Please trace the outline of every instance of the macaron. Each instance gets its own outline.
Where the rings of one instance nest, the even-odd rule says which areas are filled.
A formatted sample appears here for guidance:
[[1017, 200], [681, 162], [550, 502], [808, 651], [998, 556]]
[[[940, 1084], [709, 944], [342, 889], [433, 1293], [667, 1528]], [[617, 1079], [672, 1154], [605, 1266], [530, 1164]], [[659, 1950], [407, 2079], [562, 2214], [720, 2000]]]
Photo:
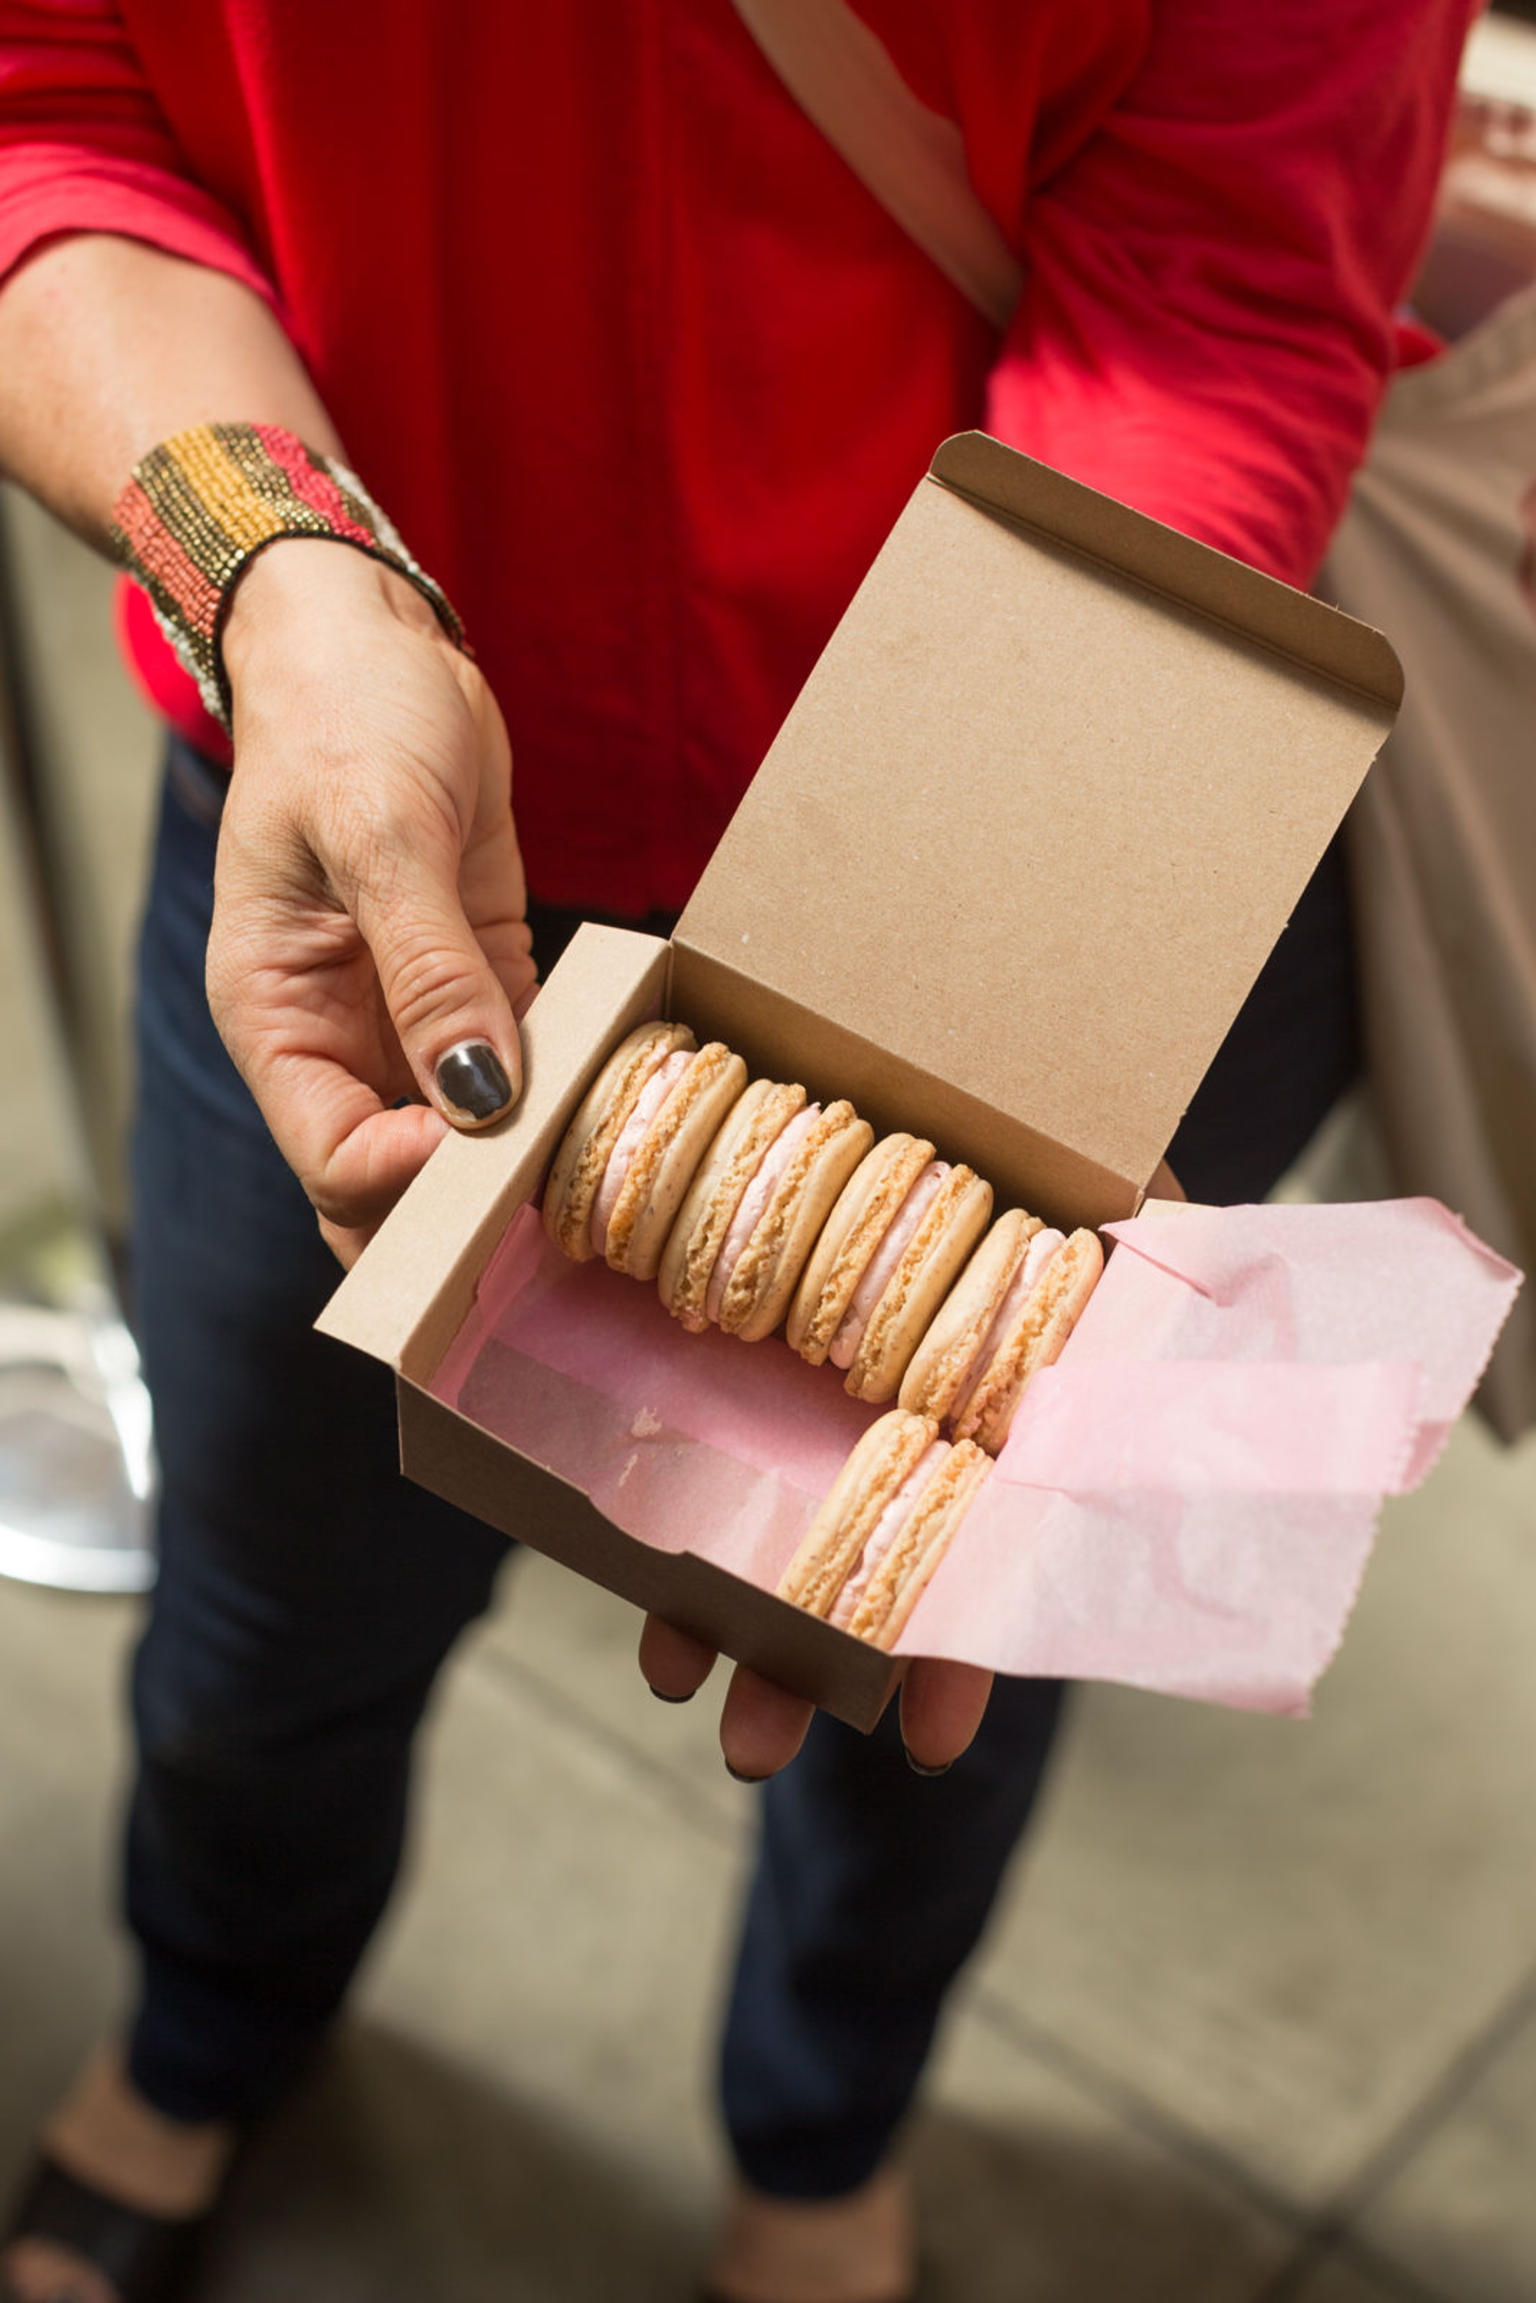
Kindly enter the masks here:
[[676, 1049], [650, 1074], [616, 1139], [593, 1203], [589, 1229], [593, 1246], [613, 1268], [645, 1281], [656, 1278], [663, 1248], [699, 1163], [748, 1082], [745, 1061], [718, 1041], [695, 1050]]
[[792, 1314], [805, 1357], [823, 1356], [845, 1372], [845, 1388], [852, 1396], [878, 1404], [894, 1399], [911, 1356], [985, 1228], [992, 1204], [992, 1188], [969, 1167], [935, 1160], [931, 1143], [899, 1135], [871, 1154], [828, 1220], [828, 1253], [810, 1269]]
[[933, 1420], [896, 1409], [878, 1418], [861, 1437], [817, 1511], [779, 1585], [779, 1595], [861, 1638], [889, 1650], [895, 1643], [991, 1467], [989, 1457], [969, 1440], [954, 1444], [941, 1440]]
[[1096, 1233], [1081, 1228], [1067, 1238], [1012, 1209], [1000, 1219], [955, 1288], [912, 1361], [902, 1388], [903, 1404], [946, 1422], [955, 1438], [973, 1438], [992, 1455], [1002, 1452], [1018, 1405], [1034, 1373], [1058, 1359], [1103, 1269], [1103, 1252]]
[[[663, 1305], [691, 1331], [700, 1332], [709, 1324], [708, 1295], [725, 1236], [745, 1194], [770, 1149], [807, 1101], [804, 1087], [758, 1079], [749, 1084], [706, 1153], [689, 1187], [662, 1253], [657, 1282]], [[716, 1294], [716, 1312], [724, 1281], [723, 1273]]]
[[831, 1211], [799, 1283], [786, 1322], [786, 1341], [812, 1365], [824, 1364], [852, 1303], [854, 1294], [915, 1182], [934, 1157], [934, 1144], [909, 1134], [897, 1133], [880, 1138], [855, 1170]]
[[594, 1209], [614, 1147], [653, 1076], [675, 1056], [696, 1050], [694, 1035], [685, 1026], [655, 1021], [634, 1029], [614, 1049], [579, 1105], [556, 1154], [544, 1193], [543, 1216], [548, 1237], [572, 1260], [589, 1261], [602, 1250], [592, 1231]]
[[678, 1213], [660, 1260], [657, 1287], [669, 1311], [695, 1332], [712, 1322], [745, 1341], [762, 1340], [780, 1325], [815, 1240], [842, 1188], [872, 1141], [873, 1132], [847, 1101], [808, 1103], [802, 1086], [756, 1080], [745, 1091], [707, 1152]]
[[959, 1397], [978, 1373], [978, 1357], [1004, 1299], [1017, 1277], [1032, 1241], [1044, 1236], [1046, 1244], [1036, 1255], [1036, 1266], [1063, 1241], [1059, 1231], [1045, 1235], [1041, 1220], [1013, 1207], [997, 1217], [936, 1314], [913, 1355], [900, 1385], [900, 1404], [909, 1411], [930, 1416], [943, 1425], [949, 1418]]

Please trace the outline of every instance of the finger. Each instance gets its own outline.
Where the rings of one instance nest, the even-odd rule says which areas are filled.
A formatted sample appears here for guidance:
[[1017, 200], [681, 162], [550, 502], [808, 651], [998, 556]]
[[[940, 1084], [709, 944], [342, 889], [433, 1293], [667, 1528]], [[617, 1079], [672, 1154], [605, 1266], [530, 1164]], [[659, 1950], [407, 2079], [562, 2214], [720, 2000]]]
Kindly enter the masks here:
[[918, 1769], [944, 1770], [968, 1748], [981, 1724], [993, 1684], [992, 1672], [966, 1664], [919, 1658], [913, 1661], [903, 1682], [900, 1707], [901, 1730], [908, 1754]]
[[468, 1130], [490, 1124], [511, 1109], [521, 1091], [521, 1048], [508, 992], [464, 912], [455, 881], [442, 863], [428, 852], [392, 873], [386, 896], [359, 889], [356, 921], [372, 953], [384, 998], [403, 1051], [423, 1091], [451, 1124]]
[[457, 880], [463, 913], [503, 987], [515, 1014], [519, 1014], [538, 978], [532, 955], [532, 932], [526, 920], [526, 884], [510, 810], [503, 810], [493, 835], [473, 838], [462, 859]]
[[815, 1707], [739, 1664], [733, 1674], [721, 1714], [720, 1741], [728, 1769], [739, 1778], [758, 1782], [776, 1773], [797, 1755], [808, 1729]]
[[693, 1696], [708, 1677], [716, 1659], [715, 1651], [652, 1614], [645, 1619], [639, 1645], [639, 1667], [652, 1692], [668, 1702], [684, 1702]]
[[325, 1229], [359, 1236], [356, 1251], [391, 1209], [448, 1131], [442, 1115], [422, 1103], [386, 1107], [377, 1093], [334, 1058], [303, 1050], [285, 1050], [254, 1034], [243, 1049], [233, 1049], [280, 1151], [298, 1176]]
[[532, 932], [524, 919], [501, 921], [490, 927], [481, 927], [467, 906], [466, 913], [475, 936], [500, 983], [515, 1016], [522, 1016], [532, 990], [537, 989], [537, 973], [531, 952]]

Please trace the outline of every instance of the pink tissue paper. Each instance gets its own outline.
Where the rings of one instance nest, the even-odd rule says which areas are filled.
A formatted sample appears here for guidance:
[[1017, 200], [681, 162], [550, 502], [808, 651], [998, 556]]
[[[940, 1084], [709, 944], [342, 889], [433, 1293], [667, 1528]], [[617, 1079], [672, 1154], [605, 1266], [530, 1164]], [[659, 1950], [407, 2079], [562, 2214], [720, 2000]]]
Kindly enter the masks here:
[[[1367, 1561], [1382, 1499], [1424, 1479], [1483, 1371], [1521, 1277], [1434, 1200], [1353, 1205], [1169, 1209], [1105, 1227], [1113, 1246], [1101, 1281], [1061, 1360], [1032, 1381], [1003, 1454], [898, 1643], [898, 1654], [952, 1657], [1012, 1674], [1109, 1680], [1256, 1710], [1300, 1714], [1340, 1640]], [[848, 1399], [836, 1370], [809, 1368], [779, 1338], [748, 1346], [715, 1330], [692, 1336], [666, 1314], [653, 1287], [558, 1254], [529, 1205], [515, 1215], [432, 1387], [439, 1399], [580, 1489], [627, 1534], [668, 1551], [689, 1551], [772, 1589], [842, 1461], [878, 1409]]]

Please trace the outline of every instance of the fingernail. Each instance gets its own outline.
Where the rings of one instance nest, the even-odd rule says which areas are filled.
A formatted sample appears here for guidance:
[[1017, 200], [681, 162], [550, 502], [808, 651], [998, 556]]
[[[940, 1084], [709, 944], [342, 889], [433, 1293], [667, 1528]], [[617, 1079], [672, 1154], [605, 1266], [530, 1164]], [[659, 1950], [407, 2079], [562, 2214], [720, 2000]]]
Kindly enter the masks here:
[[907, 1764], [914, 1774], [925, 1779], [934, 1779], [947, 1775], [953, 1763], [948, 1762], [933, 1766], [926, 1765], [917, 1761], [909, 1750], [904, 1747]]
[[746, 1785], [755, 1785], [766, 1781], [767, 1777], [745, 1773], [739, 1770], [727, 1760], [725, 1764], [727, 1773], [738, 1783]]
[[514, 1098], [507, 1072], [493, 1047], [482, 1041], [466, 1041], [449, 1050], [439, 1061], [435, 1075], [439, 1093], [453, 1116], [482, 1124], [506, 1111]]
[[656, 1699], [665, 1703], [677, 1705], [684, 1704], [692, 1700], [695, 1691], [677, 1694], [669, 1693], [651, 1685], [650, 1691]]

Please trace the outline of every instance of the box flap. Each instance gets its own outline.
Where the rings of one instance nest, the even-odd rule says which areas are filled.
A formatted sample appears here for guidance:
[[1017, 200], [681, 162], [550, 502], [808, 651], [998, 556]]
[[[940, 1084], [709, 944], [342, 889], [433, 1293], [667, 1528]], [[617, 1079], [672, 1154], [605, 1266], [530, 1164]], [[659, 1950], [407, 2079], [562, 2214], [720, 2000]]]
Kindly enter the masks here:
[[608, 1047], [636, 1023], [662, 1011], [670, 947], [650, 936], [587, 924], [580, 929], [522, 1022], [524, 1092], [511, 1117], [483, 1134], [446, 1136], [315, 1322], [320, 1332], [354, 1346], [419, 1380], [428, 1379], [468, 1311], [481, 1270], [515, 1210], [538, 1187], [574, 1107], [588, 1084], [594, 1047]]
[[943, 445], [798, 699], [684, 913], [675, 943], [755, 980], [1028, 1127], [1136, 1194], [1148, 1182], [1190, 1098], [1391, 724], [1401, 692], [1401, 670], [1380, 634], [977, 433]]

